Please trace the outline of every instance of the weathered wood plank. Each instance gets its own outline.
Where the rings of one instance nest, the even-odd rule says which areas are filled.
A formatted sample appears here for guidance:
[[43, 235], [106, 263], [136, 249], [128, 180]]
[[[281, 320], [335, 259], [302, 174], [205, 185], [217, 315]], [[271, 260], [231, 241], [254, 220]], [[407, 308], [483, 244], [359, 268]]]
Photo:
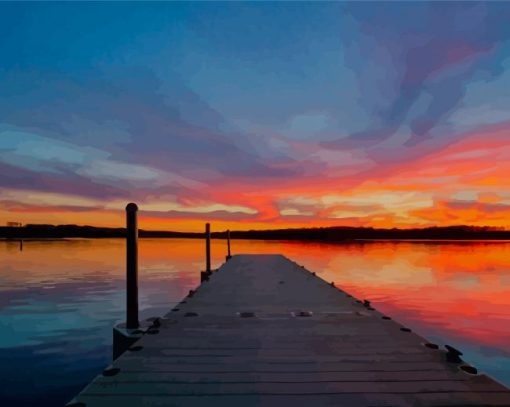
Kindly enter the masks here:
[[227, 383], [223, 382], [209, 383], [196, 383], [142, 382], [96, 381], [88, 389], [88, 394], [110, 394], [141, 395], [148, 396], [156, 394], [181, 395], [240, 394], [324, 394], [355, 393], [379, 393], [384, 392], [405, 394], [409, 393], [432, 392], [457, 392], [478, 391], [490, 393], [504, 391], [502, 386], [491, 380], [480, 382], [470, 382], [459, 380], [443, 380], [431, 381], [417, 380], [415, 381], [373, 381], [351, 382], [320, 381], [298, 383], [292, 382], [277, 382]]
[[166, 363], [142, 363], [123, 360], [117, 360], [114, 365], [125, 371], [139, 372], [141, 371], [166, 372], [181, 371], [224, 372], [337, 372], [365, 372], [388, 371], [402, 372], [422, 370], [423, 371], [443, 371], [447, 369], [458, 372], [457, 367], [449, 367], [440, 362], [379, 362], [375, 364], [372, 362], [346, 362], [300, 363], [282, 364], [254, 362], [233, 364], [220, 364], [213, 362], [178, 362], [174, 361]]
[[444, 406], [448, 405], [467, 406], [508, 406], [508, 396], [507, 392], [494, 393], [456, 392], [448, 392], [444, 393], [432, 393], [410, 394], [403, 395], [387, 393], [357, 394], [353, 393], [349, 394], [281, 395], [213, 395], [205, 397], [201, 396], [179, 396], [169, 397], [165, 395], [142, 396], [138, 397], [118, 395], [109, 396], [101, 395], [95, 396], [85, 395], [80, 398], [87, 406], [108, 407], [119, 405], [126, 407], [150, 406], [157, 407], [203, 407], [207, 406], [236, 407], [242, 406], [247, 407], [263, 406], [268, 407], [297, 406], [370, 406], [377, 407], [431, 406]]
[[468, 375], [459, 375], [454, 372], [438, 369], [434, 370], [402, 371], [345, 371], [341, 372], [335, 371], [307, 371], [299, 372], [289, 371], [285, 372], [271, 371], [262, 372], [250, 371], [221, 371], [205, 372], [199, 369], [195, 371], [181, 371], [177, 370], [169, 372], [145, 371], [121, 371], [117, 377], [104, 377], [103, 381], [113, 381], [126, 383], [133, 382], [184, 382], [188, 383], [203, 382], [222, 382], [226, 383], [237, 382], [292, 382], [296, 383], [316, 381], [353, 382], [380, 381], [416, 381], [421, 380], [425, 381], [444, 380], [470, 380]]

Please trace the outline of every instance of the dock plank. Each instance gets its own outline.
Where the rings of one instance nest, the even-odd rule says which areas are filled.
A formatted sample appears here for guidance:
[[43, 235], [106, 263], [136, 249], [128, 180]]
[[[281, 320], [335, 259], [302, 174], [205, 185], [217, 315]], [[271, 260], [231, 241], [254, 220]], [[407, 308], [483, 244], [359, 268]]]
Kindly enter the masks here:
[[382, 314], [281, 255], [237, 255], [230, 260], [159, 321], [161, 325], [135, 343], [137, 351], [127, 351], [111, 365], [119, 371], [113, 376], [99, 376], [77, 396], [75, 401], [90, 406], [120, 405], [125, 406], [220, 406], [342, 405], [355, 406], [510, 405], [510, 390], [483, 374], [471, 375], [459, 369], [460, 363], [448, 363], [445, 351], [426, 347], [427, 340], [392, 320], [383, 319]]

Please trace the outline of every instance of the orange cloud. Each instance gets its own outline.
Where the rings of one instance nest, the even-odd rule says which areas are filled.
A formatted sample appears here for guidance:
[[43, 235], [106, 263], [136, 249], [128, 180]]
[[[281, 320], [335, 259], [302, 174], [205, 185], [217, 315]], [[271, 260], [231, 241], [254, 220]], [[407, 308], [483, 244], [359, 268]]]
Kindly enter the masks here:
[[[348, 177], [336, 175], [325, 166], [321, 174], [307, 175], [304, 167], [302, 177], [286, 178], [246, 178], [234, 174], [212, 184], [203, 186], [199, 199], [182, 196], [160, 198], [148, 196], [144, 199], [137, 199], [141, 212], [142, 226], [147, 229], [202, 230], [204, 221], [215, 222], [218, 229], [260, 229], [311, 226], [331, 226], [336, 225], [386, 227], [411, 227], [462, 224], [508, 227], [510, 216], [510, 123], [470, 134], [441, 150], [412, 161], [379, 166], [378, 170], [363, 171]], [[72, 223], [118, 226], [123, 223], [124, 201], [106, 201], [63, 194], [0, 189], [0, 216], [2, 220], [29, 223]], [[298, 148], [305, 149], [304, 143], [300, 143]], [[318, 150], [310, 147], [311, 154]]]

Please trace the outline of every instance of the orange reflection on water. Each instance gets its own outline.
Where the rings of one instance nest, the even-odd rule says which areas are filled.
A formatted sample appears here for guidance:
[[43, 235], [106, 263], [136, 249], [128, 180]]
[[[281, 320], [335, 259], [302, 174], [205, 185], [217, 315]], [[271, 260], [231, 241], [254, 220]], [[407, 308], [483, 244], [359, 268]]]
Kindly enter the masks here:
[[[467, 339], [506, 351], [510, 338], [510, 243], [504, 243], [384, 243], [372, 243], [336, 246], [337, 253], [329, 257], [329, 262], [321, 275], [327, 280], [335, 281], [348, 291], [358, 296], [372, 300], [377, 307], [397, 318], [400, 316], [425, 334], [438, 329], [449, 331], [452, 336]], [[314, 264], [310, 262], [311, 269]]]
[[[328, 281], [333, 281], [339, 286], [357, 297], [371, 300], [375, 307], [426, 336], [442, 336], [457, 343], [472, 343], [508, 354], [507, 346], [510, 341], [510, 242], [463, 242], [451, 243], [369, 242], [334, 244], [237, 240], [232, 242], [232, 253], [281, 253], [303, 265]], [[78, 240], [25, 242], [23, 252], [19, 252], [17, 242], [3, 242], [1, 247], [3, 260], [2, 271], [3, 290], [21, 290], [28, 285], [39, 285], [54, 288], [67, 281], [103, 280], [116, 281], [123, 290], [125, 255], [125, 245], [122, 239]], [[205, 245], [203, 240], [189, 239], [140, 239], [139, 255], [140, 267], [139, 273], [141, 302], [147, 307], [154, 304], [154, 296], [158, 296], [156, 304], [169, 308], [199, 282], [199, 272], [205, 268]], [[223, 263], [226, 252], [226, 241], [212, 240], [213, 269]]]

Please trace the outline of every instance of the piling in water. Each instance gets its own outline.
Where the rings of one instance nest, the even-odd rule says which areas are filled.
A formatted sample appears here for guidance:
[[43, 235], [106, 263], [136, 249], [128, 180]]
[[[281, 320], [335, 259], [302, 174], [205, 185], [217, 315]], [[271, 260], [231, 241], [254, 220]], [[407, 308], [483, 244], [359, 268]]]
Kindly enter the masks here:
[[139, 327], [138, 310], [138, 240], [137, 214], [138, 208], [135, 203], [129, 203], [126, 207], [126, 242], [127, 246], [126, 269], [127, 273], [126, 278], [127, 297], [126, 310], [126, 328], [131, 329], [135, 329]]
[[208, 281], [209, 277], [211, 273], [211, 269], [210, 248], [210, 224], [206, 222], [205, 229], [206, 251], [206, 270], [202, 272], [201, 273], [201, 282]]
[[227, 252], [226, 261], [227, 261], [232, 257], [231, 254], [230, 237], [230, 230], [227, 230]]

